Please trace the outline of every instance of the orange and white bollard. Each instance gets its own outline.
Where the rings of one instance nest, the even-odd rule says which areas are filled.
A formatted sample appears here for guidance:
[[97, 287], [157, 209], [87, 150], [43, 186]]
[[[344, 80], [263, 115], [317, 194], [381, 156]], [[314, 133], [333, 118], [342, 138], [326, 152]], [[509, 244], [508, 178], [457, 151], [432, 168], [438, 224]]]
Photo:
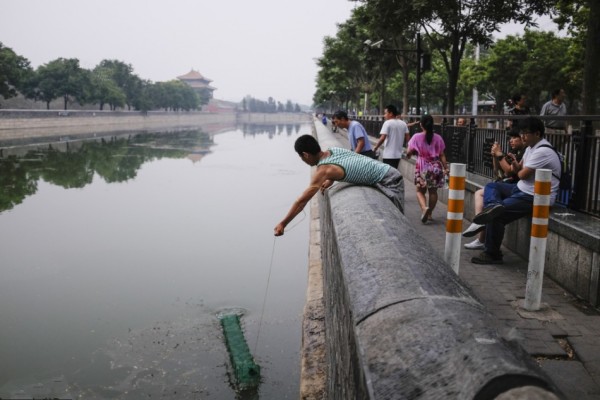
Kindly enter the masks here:
[[452, 163], [450, 167], [450, 173], [447, 211], [446, 232], [446, 238], [444, 256], [444, 260], [450, 265], [457, 275], [459, 271], [459, 264], [461, 247], [462, 229], [462, 225], [464, 210], [464, 198], [466, 170], [466, 165], [462, 164]]
[[546, 250], [548, 227], [548, 221], [550, 209], [551, 187], [552, 171], [548, 169], [537, 169], [535, 175], [534, 197], [531, 227], [531, 237], [527, 278], [524, 306], [525, 310], [536, 311], [540, 309]]

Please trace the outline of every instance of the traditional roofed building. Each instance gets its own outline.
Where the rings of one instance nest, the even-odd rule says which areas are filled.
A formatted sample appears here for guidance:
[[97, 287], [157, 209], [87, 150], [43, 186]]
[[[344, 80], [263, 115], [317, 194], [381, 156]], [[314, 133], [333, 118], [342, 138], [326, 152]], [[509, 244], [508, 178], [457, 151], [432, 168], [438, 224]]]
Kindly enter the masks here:
[[209, 99], [213, 97], [213, 91], [217, 89], [209, 85], [212, 80], [203, 77], [197, 70], [191, 69], [191, 71], [184, 75], [176, 77], [178, 79], [186, 83], [201, 95], [205, 93], [207, 94]]

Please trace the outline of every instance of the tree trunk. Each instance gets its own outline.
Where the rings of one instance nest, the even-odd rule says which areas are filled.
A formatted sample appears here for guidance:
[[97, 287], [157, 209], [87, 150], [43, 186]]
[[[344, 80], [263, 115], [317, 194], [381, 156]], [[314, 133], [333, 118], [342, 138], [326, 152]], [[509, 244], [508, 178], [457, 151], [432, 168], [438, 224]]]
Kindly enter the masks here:
[[50, 108], [50, 101], [46, 101], [47, 110], [51, 109]]
[[587, 3], [590, 11], [587, 28], [587, 35], [585, 56], [584, 65], [582, 91], [582, 112], [586, 115], [593, 115], [597, 113], [597, 92], [600, 88], [598, 86], [598, 82], [600, 75], [598, 68], [600, 64], [600, 3], [596, 0], [588, 0]]
[[68, 102], [68, 97], [66, 94], [64, 97], [63, 95], [64, 101], [64, 110], [67, 110]]
[[402, 69], [403, 91], [402, 95], [403, 101], [403, 107], [402, 112], [405, 116], [409, 114], [409, 71], [405, 61], [403, 66], [402, 64]]

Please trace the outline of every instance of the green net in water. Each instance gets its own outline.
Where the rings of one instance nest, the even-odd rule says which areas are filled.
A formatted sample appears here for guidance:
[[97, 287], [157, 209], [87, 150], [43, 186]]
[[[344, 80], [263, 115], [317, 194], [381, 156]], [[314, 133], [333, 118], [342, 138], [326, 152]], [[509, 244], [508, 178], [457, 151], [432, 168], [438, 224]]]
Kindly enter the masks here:
[[254, 361], [243, 334], [240, 324], [240, 319], [238, 315], [234, 314], [220, 316], [220, 320], [223, 330], [227, 348], [230, 356], [234, 373], [238, 388], [242, 390], [253, 388], [258, 386], [260, 382], [260, 367]]

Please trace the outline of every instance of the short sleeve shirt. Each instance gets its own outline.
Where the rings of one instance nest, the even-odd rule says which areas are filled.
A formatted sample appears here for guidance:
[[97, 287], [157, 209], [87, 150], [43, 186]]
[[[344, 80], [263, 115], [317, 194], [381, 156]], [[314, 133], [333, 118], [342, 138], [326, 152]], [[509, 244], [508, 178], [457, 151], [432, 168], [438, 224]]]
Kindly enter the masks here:
[[402, 151], [404, 142], [405, 134], [409, 132], [408, 127], [404, 121], [397, 119], [389, 119], [384, 122], [380, 132], [381, 135], [386, 135], [385, 147], [382, 155], [384, 159], [400, 159], [402, 155]]
[[[547, 140], [542, 139], [533, 147], [527, 147], [523, 156], [523, 166], [532, 169], [548, 169], [552, 170], [551, 187], [551, 200], [550, 205], [554, 204], [559, 185], [559, 178], [555, 178], [561, 174], [561, 166], [560, 161], [556, 153], [552, 148], [539, 146], [551, 144]], [[535, 174], [533, 174], [526, 179], [519, 180], [517, 184], [519, 189], [523, 192], [532, 195], [534, 195]]]
[[350, 143], [351, 149], [353, 152], [356, 148], [358, 139], [363, 138], [364, 140], [364, 145], [362, 151], [364, 152], [372, 149], [367, 133], [365, 129], [359, 122], [355, 121], [350, 121], [350, 124], [348, 128], [348, 138]]

